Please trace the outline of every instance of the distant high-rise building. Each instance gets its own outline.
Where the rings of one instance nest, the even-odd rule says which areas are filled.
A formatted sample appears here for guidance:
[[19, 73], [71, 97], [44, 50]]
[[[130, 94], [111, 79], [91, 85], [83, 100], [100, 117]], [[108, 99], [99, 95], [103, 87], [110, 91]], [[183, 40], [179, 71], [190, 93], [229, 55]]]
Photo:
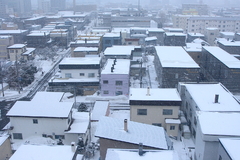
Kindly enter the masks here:
[[5, 0], [5, 4], [9, 7], [7, 8], [12, 8], [14, 12], [15, 15], [20, 16], [30, 15], [32, 6], [31, 4], [31, 0]]
[[6, 5], [4, 1], [5, 0], [0, 0], [0, 18], [2, 18], [6, 17]]
[[54, 11], [64, 10], [66, 7], [66, 0], [50, 0], [51, 10]]

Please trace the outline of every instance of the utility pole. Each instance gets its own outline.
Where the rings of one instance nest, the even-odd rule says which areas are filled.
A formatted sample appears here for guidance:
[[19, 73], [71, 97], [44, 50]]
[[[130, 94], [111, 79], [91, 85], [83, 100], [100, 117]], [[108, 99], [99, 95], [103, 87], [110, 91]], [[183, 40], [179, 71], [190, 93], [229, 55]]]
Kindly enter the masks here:
[[4, 93], [3, 79], [3, 72], [2, 67], [2, 63], [0, 63], [0, 72], [1, 80], [2, 90], [3, 98], [5, 96]]

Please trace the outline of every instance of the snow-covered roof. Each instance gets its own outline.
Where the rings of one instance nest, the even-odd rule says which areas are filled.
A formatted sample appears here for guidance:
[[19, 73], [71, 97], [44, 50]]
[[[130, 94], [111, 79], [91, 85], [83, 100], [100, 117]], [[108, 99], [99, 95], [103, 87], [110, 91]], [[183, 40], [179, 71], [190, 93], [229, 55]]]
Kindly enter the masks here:
[[193, 37], [204, 37], [204, 35], [200, 33], [194, 33], [190, 32], [187, 34]]
[[94, 82], [99, 83], [99, 78], [80, 78], [82, 79], [76, 78], [51, 78], [53, 79], [49, 80], [49, 82], [60, 83], [79, 83]]
[[147, 28], [148, 32], [164, 32], [164, 30], [160, 28], [148, 28], [148, 30]]
[[130, 88], [130, 95], [129, 99], [132, 100], [138, 100], [155, 101], [181, 101], [180, 95], [179, 94], [177, 90], [178, 89], [172, 88], [150, 88], [149, 90], [146, 88]]
[[154, 160], [158, 159], [169, 160], [179, 160], [178, 155], [177, 153], [172, 150], [164, 151], [166, 150], [160, 150], [156, 151], [152, 150], [144, 150], [143, 148], [144, 154], [141, 156], [139, 155], [138, 150], [128, 149], [117, 149], [109, 148], [107, 151], [106, 157], [105, 160], [125, 160], [129, 159], [136, 160]]
[[[106, 63], [104, 68], [102, 70], [101, 74], [129, 74], [130, 70], [130, 60], [128, 59], [116, 59], [115, 66], [114, 63], [115, 59], [108, 59]], [[112, 69], [111, 69], [114, 64], [114, 68], [112, 72]]]
[[182, 47], [188, 52], [202, 52], [202, 45], [198, 43], [186, 43], [186, 46]]
[[[204, 111], [240, 111], [240, 106], [238, 102], [232, 94], [228, 91], [226, 89], [222, 84], [218, 83], [219, 84], [183, 84], [185, 85], [187, 90], [196, 103], [199, 110]], [[218, 94], [219, 96], [218, 103], [214, 103], [215, 101], [215, 95]]]
[[27, 30], [0, 30], [0, 34], [19, 34], [25, 32], [27, 32]]
[[240, 113], [228, 113], [210, 112], [198, 112], [198, 117], [199, 123], [202, 133], [206, 135], [223, 136], [240, 136], [240, 124], [239, 126], [240, 118]]
[[216, 58], [223, 63], [229, 68], [240, 68], [240, 60], [239, 60], [227, 52], [220, 48], [215, 46], [204, 46], [203, 48], [211, 54]]
[[222, 40], [218, 40], [218, 43], [220, 43], [225, 46], [240, 46], [240, 41], [234, 41]]
[[37, 19], [46, 18], [44, 16], [40, 16], [38, 17], [34, 17], [24, 20], [26, 21], [39, 20]]
[[81, 52], [85, 51], [96, 52], [98, 51], [98, 48], [96, 47], [78, 47], [74, 49], [74, 52]]
[[174, 32], [181, 32], [185, 31], [181, 28], [174, 28], [167, 27], [163, 28], [165, 31]]
[[166, 32], [166, 34], [165, 32], [166, 36], [186, 36], [186, 34], [177, 32]]
[[170, 124], [180, 124], [181, 123], [180, 119], [165, 119], [165, 123]]
[[26, 46], [25, 44], [15, 44], [10, 46], [9, 45], [8, 49], [15, 49], [18, 48], [16, 49], [22, 48]]
[[18, 150], [11, 156], [9, 160], [17, 160], [21, 159], [28, 160], [66, 160], [72, 160], [75, 152], [74, 153], [71, 149], [71, 146], [63, 145], [46, 146], [44, 145], [21, 145]]
[[87, 41], [87, 42], [84, 40], [78, 40], [75, 42], [71, 42], [71, 44], [86, 44], [84, 43], [89, 44], [97, 44], [100, 42], [96, 40]]
[[116, 37], [120, 38], [120, 33], [105, 33], [103, 37]]
[[153, 36], [155, 37], [147, 37], [146, 36], [145, 41], [150, 41], [157, 40], [157, 37]]
[[26, 48], [26, 52], [22, 53], [22, 55], [29, 55], [33, 53], [36, 49], [37, 48]]
[[155, 126], [141, 123], [130, 121], [127, 122], [128, 131], [127, 133], [124, 129], [124, 120], [115, 118], [105, 117], [101, 117], [101, 118], [97, 127], [95, 134], [96, 137], [104, 138], [128, 143], [137, 144], [142, 143], [144, 147], [145, 146], [162, 149], [168, 149], [168, 148], [165, 131], [162, 127]]
[[156, 46], [155, 49], [156, 47], [157, 54], [160, 60], [162, 67], [171, 68], [200, 68], [199, 66], [189, 55], [182, 47], [166, 46]]
[[59, 102], [60, 97], [60, 93], [56, 92], [38, 92], [36, 97], [35, 99], [34, 97], [32, 101], [17, 101], [9, 111], [6, 116], [13, 117], [40, 117], [59, 118], [67, 118], [72, 108], [73, 104], [73, 102]]
[[101, 118], [99, 117], [106, 116], [107, 110], [109, 106], [109, 101], [96, 101], [94, 105], [93, 112], [92, 110], [91, 120], [96, 121], [97, 121]]
[[192, 41], [194, 43], [198, 43], [202, 44], [203, 43], [209, 45], [208, 43], [200, 38], [197, 38]]
[[78, 112], [74, 111], [72, 117], [74, 120], [70, 127], [70, 130], [65, 132], [66, 133], [72, 133], [85, 134], [87, 132], [89, 124], [90, 119], [89, 114], [89, 112]]
[[96, 64], [100, 64], [101, 57], [77, 57], [73, 58], [74, 57], [70, 58], [65, 58], [61, 61], [59, 65], [89, 65]]
[[124, 55], [130, 56], [135, 47], [136, 46], [114, 46], [110, 47], [107, 47], [104, 52], [104, 55], [108, 56], [111, 55], [117, 55], [115, 56], [119, 55], [123, 56]]
[[234, 36], [236, 34], [233, 32], [220, 32], [220, 34], [227, 36]]
[[240, 159], [240, 154], [239, 150], [240, 146], [240, 139], [238, 138], [219, 138], [219, 140], [226, 151], [230, 157], [231, 159], [235, 160]]

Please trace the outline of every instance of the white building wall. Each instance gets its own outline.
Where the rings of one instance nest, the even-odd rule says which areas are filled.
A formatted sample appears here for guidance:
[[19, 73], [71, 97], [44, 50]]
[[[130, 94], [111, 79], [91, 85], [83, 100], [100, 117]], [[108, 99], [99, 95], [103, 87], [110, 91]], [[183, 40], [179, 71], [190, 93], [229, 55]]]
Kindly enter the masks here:
[[[95, 69], [72, 69], [72, 70], [70, 69], [68, 70], [61, 70], [61, 77], [64, 78], [69, 78], [67, 77], [66, 76], [66, 72], [67, 74], [69, 73], [71, 74], [71, 78], [82, 79], [91, 78], [95, 78], [99, 77], [99, 71]], [[93, 77], [89, 77], [88, 74], [90, 73], [94, 73], [95, 76]], [[84, 73], [84, 76], [80, 76], [80, 73]]]
[[[64, 135], [64, 130], [67, 130], [69, 125], [68, 123], [68, 119], [46, 118], [34, 118], [14, 117], [10, 117], [10, 120], [11, 126], [15, 127], [11, 131], [11, 133], [22, 133], [23, 139], [27, 138], [31, 136], [42, 136], [42, 134], [51, 135], [54, 139], [54, 134], [52, 133], [55, 133], [55, 135]], [[39, 123], [35, 124], [33, 123], [33, 119], [37, 119]], [[14, 140], [12, 136], [13, 142]]]

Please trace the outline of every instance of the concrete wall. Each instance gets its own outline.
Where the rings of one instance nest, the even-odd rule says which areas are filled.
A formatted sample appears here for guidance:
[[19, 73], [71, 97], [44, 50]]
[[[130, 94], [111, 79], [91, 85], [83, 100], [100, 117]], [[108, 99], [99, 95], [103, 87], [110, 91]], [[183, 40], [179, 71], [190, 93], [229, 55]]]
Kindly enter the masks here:
[[221, 156], [223, 160], [232, 160], [232, 159], [229, 155], [225, 149], [221, 144], [220, 142], [219, 145], [217, 158], [219, 159], [220, 155]]
[[0, 137], [0, 139], [4, 141], [1, 145], [0, 143], [0, 160], [4, 160], [9, 159], [10, 156], [11, 158], [12, 152], [11, 143], [9, 138], [7, 137]]
[[[100, 82], [101, 84], [101, 95], [104, 96], [115, 96], [117, 91], [122, 91], [123, 95], [124, 95], [128, 96], [129, 92], [129, 87], [130, 81], [129, 74], [113, 74], [109, 73], [111, 74], [103, 74], [102, 73]], [[122, 81], [122, 85], [116, 85], [115, 82], [118, 81]], [[103, 84], [104, 79], [105, 80], [108, 80], [108, 84]], [[104, 94], [104, 91], [108, 91], [108, 94]]]

